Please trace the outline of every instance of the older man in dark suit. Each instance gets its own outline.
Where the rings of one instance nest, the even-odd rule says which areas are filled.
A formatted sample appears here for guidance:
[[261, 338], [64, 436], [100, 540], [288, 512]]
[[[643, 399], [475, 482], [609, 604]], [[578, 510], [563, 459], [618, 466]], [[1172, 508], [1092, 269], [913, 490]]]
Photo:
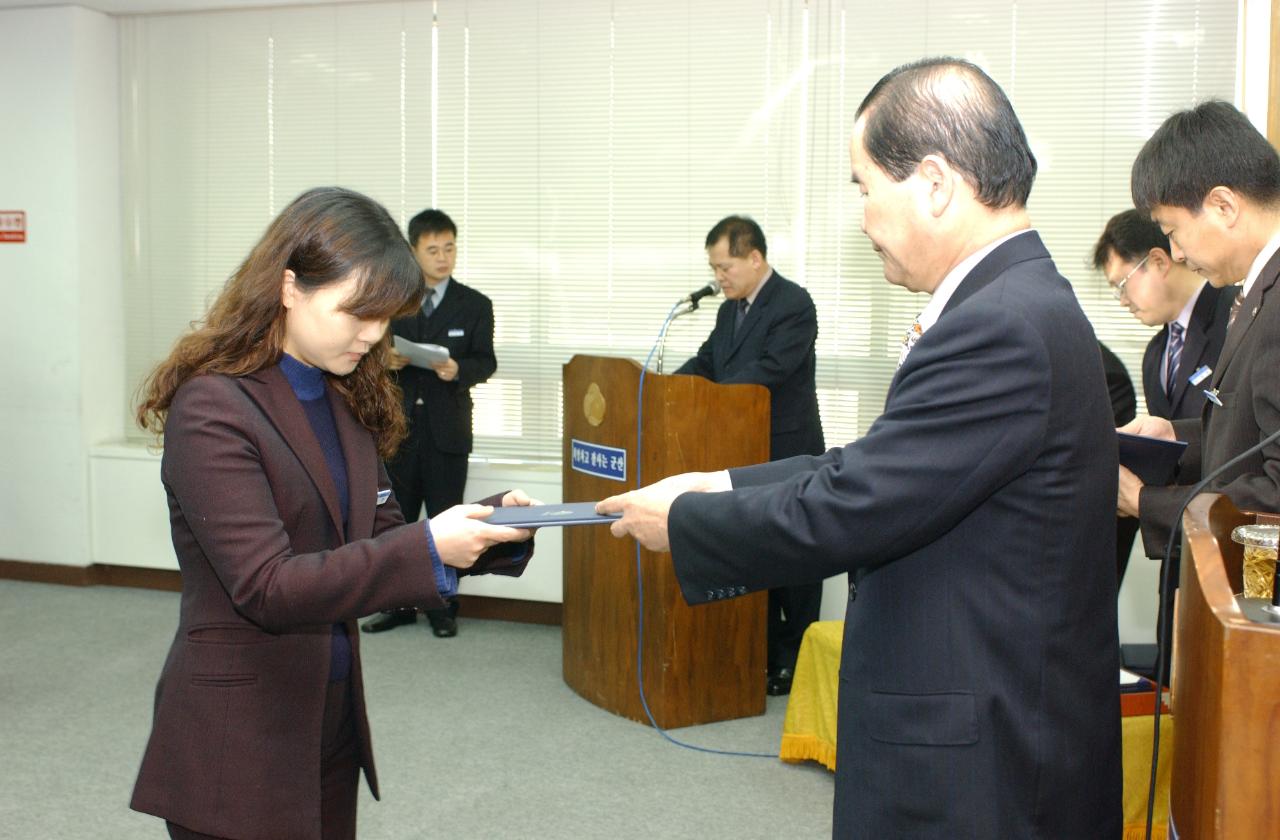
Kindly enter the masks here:
[[1114, 430], [1096, 338], [1067, 282], [1058, 272], [1024, 210], [1037, 165], [1010, 103], [996, 83], [970, 62], [942, 58], [900, 67], [878, 82], [858, 109], [851, 145], [852, 176], [864, 196], [863, 228], [882, 260], [888, 281], [933, 297], [908, 332], [884, 411], [862, 438], [838, 450], [719, 473], [678, 476], [602, 503], [601, 510], [624, 513], [613, 532], [633, 534], [652, 549], [670, 547], [683, 594], [695, 604], [771, 586], [852, 572], [841, 668], [834, 830], [839, 838], [1120, 838], [1121, 782], [1113, 546], [1116, 449], [1100, 445]]
[[[767, 244], [761, 228], [751, 218], [730, 215], [716, 224], [705, 238], [709, 262], [726, 300], [719, 308], [715, 327], [694, 358], [687, 361], [675, 373], [699, 375], [724, 384], [760, 384], [770, 388], [770, 461], [825, 451], [815, 385], [817, 321], [816, 308], [807, 291], [774, 271], [767, 262]], [[777, 696], [789, 693], [801, 640], [807, 627], [819, 617], [823, 583], [815, 582], [770, 589], [768, 603], [766, 693]]]

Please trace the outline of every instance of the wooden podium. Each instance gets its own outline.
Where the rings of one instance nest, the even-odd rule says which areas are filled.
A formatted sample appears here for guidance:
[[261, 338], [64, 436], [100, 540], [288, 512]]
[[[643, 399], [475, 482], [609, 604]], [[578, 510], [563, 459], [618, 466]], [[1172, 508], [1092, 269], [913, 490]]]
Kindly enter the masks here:
[[1267, 625], [1251, 619], [1257, 600], [1242, 609], [1234, 593], [1241, 591], [1243, 548], [1229, 537], [1234, 526], [1262, 520], [1275, 522], [1274, 516], [1240, 513], [1225, 496], [1204, 493], [1191, 502], [1183, 518], [1184, 546], [1175, 627], [1172, 712], [1176, 728], [1169, 813], [1181, 838], [1280, 838], [1280, 623]]
[[[647, 703], [659, 727], [672, 728], [761, 714], [765, 711], [766, 621], [767, 592], [694, 607], [686, 605], [676, 580], [670, 555], [641, 550], [640, 561], [644, 598], [642, 656]], [[566, 683], [589, 702], [625, 717], [648, 724], [637, 686], [637, 583], [636, 542], [614, 538], [604, 526], [566, 527], [563, 539], [563, 672]], [[759, 385], [719, 385], [697, 376], [645, 374], [641, 479], [645, 485], [682, 472], [715, 470], [767, 461], [769, 452], [769, 394]], [[632, 359], [575, 355], [563, 368], [564, 501], [596, 500], [636, 488], [638, 391], [642, 367]]]

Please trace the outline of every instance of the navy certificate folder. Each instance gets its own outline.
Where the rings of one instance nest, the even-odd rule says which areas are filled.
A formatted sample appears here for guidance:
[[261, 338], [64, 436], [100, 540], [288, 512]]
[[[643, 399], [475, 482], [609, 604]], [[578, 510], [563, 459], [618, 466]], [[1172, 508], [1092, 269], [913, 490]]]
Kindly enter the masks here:
[[555, 526], [607, 524], [622, 517], [618, 514], [602, 515], [595, 513], [596, 502], [576, 502], [566, 504], [522, 506], [510, 506], [498, 508], [485, 521], [491, 524], [520, 528], [531, 528]]
[[1131, 470], [1146, 485], [1161, 486], [1172, 484], [1175, 477], [1177, 465], [1187, 445], [1184, 441], [1171, 441], [1155, 438], [1123, 433], [1118, 433], [1120, 464]]

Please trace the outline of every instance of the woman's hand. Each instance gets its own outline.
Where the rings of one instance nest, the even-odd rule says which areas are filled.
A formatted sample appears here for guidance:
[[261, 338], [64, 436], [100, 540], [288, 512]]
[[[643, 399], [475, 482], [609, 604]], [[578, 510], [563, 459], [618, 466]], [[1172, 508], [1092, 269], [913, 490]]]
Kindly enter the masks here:
[[494, 512], [492, 507], [485, 505], [469, 505], [465, 504], [453, 506], [430, 520], [431, 534], [443, 564], [460, 569], [470, 568], [484, 551], [498, 543], [524, 541], [531, 537], [529, 530], [490, 525], [483, 520]]

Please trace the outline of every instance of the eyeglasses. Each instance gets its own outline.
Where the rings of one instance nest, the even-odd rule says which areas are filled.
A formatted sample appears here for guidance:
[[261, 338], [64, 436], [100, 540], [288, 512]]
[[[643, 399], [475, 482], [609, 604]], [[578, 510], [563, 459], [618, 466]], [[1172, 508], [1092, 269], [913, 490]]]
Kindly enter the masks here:
[[1114, 298], [1118, 301], [1122, 300], [1125, 293], [1125, 288], [1127, 283], [1144, 265], [1148, 261], [1149, 255], [1141, 260], [1138, 264], [1119, 281], [1111, 287], [1111, 291]]

